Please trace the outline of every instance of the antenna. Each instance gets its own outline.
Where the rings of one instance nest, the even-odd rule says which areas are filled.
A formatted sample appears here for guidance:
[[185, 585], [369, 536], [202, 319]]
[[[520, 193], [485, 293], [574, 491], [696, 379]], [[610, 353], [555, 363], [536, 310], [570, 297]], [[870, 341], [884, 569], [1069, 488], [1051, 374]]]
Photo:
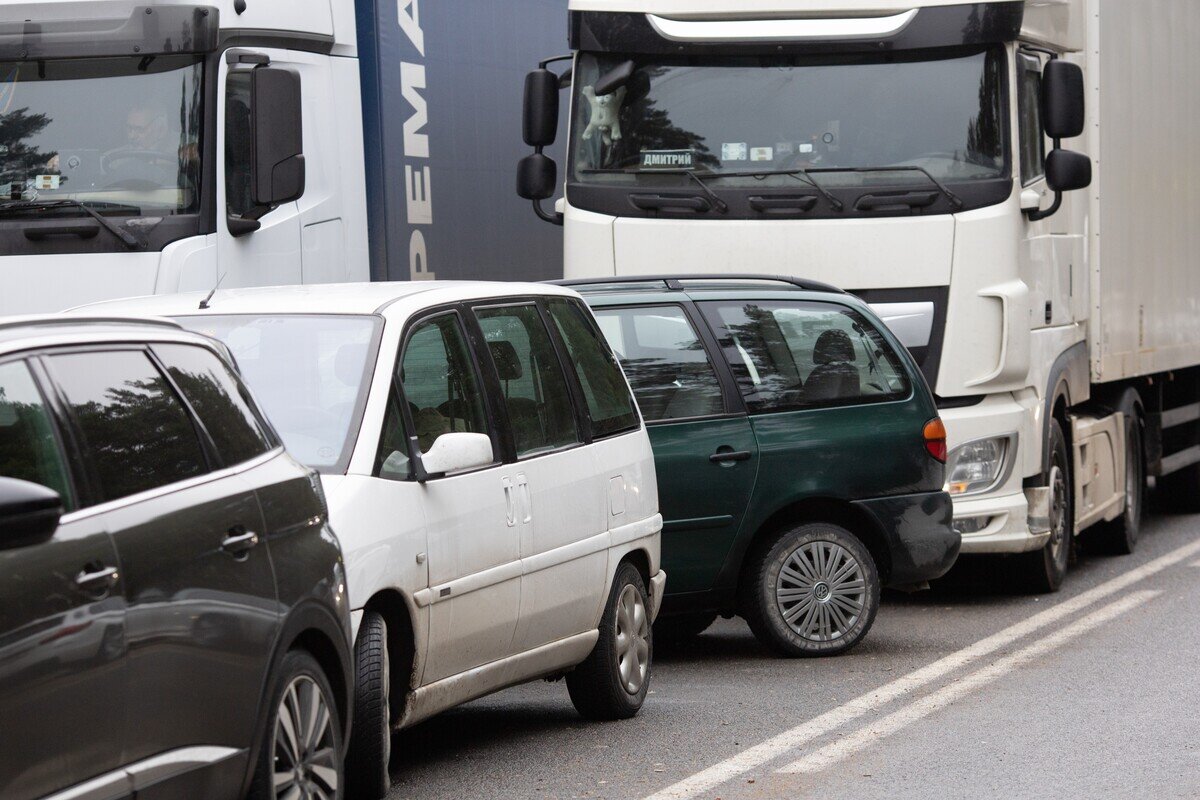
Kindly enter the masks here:
[[219, 278], [217, 282], [208, 294], [198, 305], [199, 310], [207, 310], [209, 307], [209, 301], [211, 300], [227, 273], [223, 273]]

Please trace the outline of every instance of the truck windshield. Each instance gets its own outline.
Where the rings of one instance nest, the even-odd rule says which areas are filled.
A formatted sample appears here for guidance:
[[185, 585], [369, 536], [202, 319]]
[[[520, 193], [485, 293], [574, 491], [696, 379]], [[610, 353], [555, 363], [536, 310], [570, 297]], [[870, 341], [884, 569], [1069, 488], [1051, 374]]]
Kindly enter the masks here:
[[622, 63], [627, 57], [581, 53], [575, 70], [571, 169], [574, 181], [598, 185], [635, 185], [648, 180], [660, 184], [665, 177], [648, 172], [692, 169], [701, 174], [741, 173], [722, 180], [721, 186], [797, 185], [791, 175], [754, 176], [745, 173], [835, 169], [820, 176], [822, 185], [843, 186], [913, 181], [913, 173], [849, 171], [885, 167], [921, 167], [939, 181], [991, 180], [1006, 175], [1003, 50], [998, 46], [936, 53], [826, 56], [636, 58], [632, 79], [613, 93], [595, 96], [596, 80]]
[[202, 63], [198, 56], [154, 56], [124, 58], [57, 59], [22, 62], [0, 62], [0, 205], [73, 199], [102, 207], [106, 215], [169, 215], [196, 212], [199, 200]]

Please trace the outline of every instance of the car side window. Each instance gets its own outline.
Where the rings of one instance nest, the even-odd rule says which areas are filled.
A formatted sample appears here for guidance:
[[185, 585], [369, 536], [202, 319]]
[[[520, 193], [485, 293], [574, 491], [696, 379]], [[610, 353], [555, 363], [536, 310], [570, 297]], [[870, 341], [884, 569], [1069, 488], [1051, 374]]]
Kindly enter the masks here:
[[1045, 149], [1045, 137], [1043, 131], [1041, 117], [1041, 62], [1037, 57], [1023, 53], [1018, 56], [1018, 103], [1022, 185], [1027, 186], [1042, 177], [1044, 173]]
[[66, 464], [45, 402], [26, 363], [20, 361], [0, 364], [0, 475], [39, 484], [56, 491], [61, 497], [66, 510], [72, 510], [75, 505], [70, 486]]
[[192, 345], [160, 344], [153, 348], [182, 394], [200, 419], [221, 457], [224, 467], [244, 462], [270, 451], [274, 446], [273, 439], [251, 406], [251, 400], [243, 385], [216, 355], [203, 348]]
[[85, 450], [93, 463], [100, 484], [101, 502], [114, 500], [206, 473], [207, 466], [195, 427], [185, 407], [145, 352], [136, 350], [55, 355], [46, 359], [51, 373], [66, 399]]
[[388, 480], [407, 480], [412, 477], [410, 459], [408, 453], [408, 435], [401, 409], [401, 397], [394, 387], [389, 394], [388, 404], [377, 449], [373, 475]]
[[477, 309], [476, 313], [499, 380], [519, 459], [556, 449], [581, 441], [566, 378], [549, 334], [535, 305], [523, 305]]
[[[408, 339], [401, 361], [401, 383], [411, 413], [420, 450], [427, 453], [436, 439], [444, 433], [457, 432], [489, 433], [481, 388], [461, 326], [456, 315], [451, 313], [438, 316], [418, 324]], [[404, 437], [403, 430], [395, 431], [384, 436]]]
[[567, 349], [571, 364], [582, 390], [592, 424], [593, 437], [599, 438], [638, 428], [638, 418], [633, 399], [625, 379], [601, 333], [597, 330], [586, 310], [577, 302], [553, 298], [547, 302], [548, 311]]
[[877, 329], [856, 310], [834, 303], [806, 302], [714, 302], [701, 305], [719, 340], [750, 411], [766, 411], [857, 404], [906, 398], [912, 388], [900, 359]]
[[623, 308], [598, 308], [595, 313], [601, 329], [617, 354], [633, 388], [643, 415], [649, 421], [703, 417], [724, 413], [724, 407], [719, 379], [695, 330], [683, 310], [677, 305]]

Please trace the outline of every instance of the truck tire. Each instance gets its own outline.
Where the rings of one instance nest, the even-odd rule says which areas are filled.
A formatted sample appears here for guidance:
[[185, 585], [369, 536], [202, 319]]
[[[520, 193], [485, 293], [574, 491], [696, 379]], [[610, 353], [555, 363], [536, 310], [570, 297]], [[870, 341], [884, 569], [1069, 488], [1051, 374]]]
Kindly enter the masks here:
[[355, 800], [377, 800], [385, 796], [390, 786], [389, 767], [391, 744], [390, 681], [390, 661], [387, 646], [387, 623], [377, 611], [367, 611], [361, 622], [355, 648], [355, 680], [353, 725], [347, 760], [347, 795]]
[[742, 613], [759, 642], [785, 657], [812, 657], [838, 655], [852, 648], [863, 639], [871, 628], [880, 604], [881, 587], [876, 565], [865, 545], [847, 529], [828, 523], [808, 523], [784, 531], [767, 546], [762, 547], [749, 559], [739, 588]]
[[1051, 490], [1050, 505], [1050, 517], [1051, 537], [1043, 548], [1017, 557], [1018, 569], [1028, 588], [1035, 593], [1051, 593], [1059, 590], [1067, 572], [1073, 540], [1074, 529], [1072, 477], [1070, 457], [1063, 431], [1057, 419], [1051, 419], [1048, 446], [1050, 453], [1049, 473], [1044, 477]]
[[699, 612], [659, 618], [654, 625], [654, 636], [656, 643], [662, 647], [670, 645], [681, 645], [692, 641], [711, 626], [718, 616], [715, 612]]
[[[270, 683], [271, 693], [266, 700], [270, 714], [248, 797], [252, 800], [276, 800], [296, 796], [318, 796], [316, 789], [332, 799], [344, 797], [344, 772], [342, 758], [342, 727], [332, 689], [324, 672], [312, 655], [302, 650], [292, 650], [284, 656], [277, 674]], [[299, 748], [294, 743], [296, 735], [312, 745]], [[280, 724], [281, 715], [286, 715], [299, 724]]]
[[632, 564], [625, 562], [618, 566], [599, 626], [599, 637], [589, 657], [565, 677], [569, 694], [577, 711], [589, 720], [614, 720], [631, 718], [638, 713], [647, 695], [653, 652], [653, 636], [649, 619], [647, 594], [640, 573]]
[[1121, 411], [1125, 413], [1126, 453], [1125, 507], [1121, 516], [1114, 520], [1098, 524], [1093, 533], [1093, 539], [1101, 551], [1115, 555], [1127, 555], [1134, 551], [1139, 535], [1145, 496], [1145, 462], [1143, 448], [1142, 423], [1135, 403], [1128, 399], [1128, 392], [1121, 404]]

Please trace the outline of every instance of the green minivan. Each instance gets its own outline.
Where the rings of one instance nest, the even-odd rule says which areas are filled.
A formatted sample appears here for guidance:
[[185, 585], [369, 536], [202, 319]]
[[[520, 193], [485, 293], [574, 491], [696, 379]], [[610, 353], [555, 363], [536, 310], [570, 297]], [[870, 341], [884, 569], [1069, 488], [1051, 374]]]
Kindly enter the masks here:
[[914, 359], [863, 301], [834, 287], [789, 278], [681, 276], [561, 281], [582, 293], [626, 372], [648, 426], [655, 457], [663, 529], [662, 560], [669, 579], [657, 633], [662, 640], [697, 636], [719, 616], [743, 615], [759, 640], [785, 656], [816, 656], [843, 653], [867, 635], [879, 607], [881, 587], [914, 587], [947, 573], [958, 555], [961, 538], [951, 527], [951, 499], [943, 489], [946, 442], [934, 399]]

